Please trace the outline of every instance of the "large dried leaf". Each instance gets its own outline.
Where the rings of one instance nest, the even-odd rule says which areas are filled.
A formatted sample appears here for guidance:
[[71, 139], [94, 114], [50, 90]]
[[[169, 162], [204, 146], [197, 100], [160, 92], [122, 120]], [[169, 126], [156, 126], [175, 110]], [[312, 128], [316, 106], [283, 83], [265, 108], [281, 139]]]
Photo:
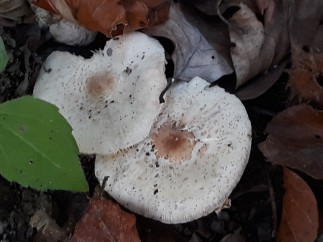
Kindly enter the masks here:
[[[11, 20], [13, 24], [18, 23], [22, 23], [23, 19], [27, 17], [32, 15], [32, 11], [29, 8], [25, 0], [0, 0], [0, 18], [7, 20], [9, 24]], [[1, 24], [2, 26], [2, 22], [1, 20]]]
[[78, 224], [76, 225], [73, 237], [68, 241], [73, 242], [98, 242], [105, 241], [128, 242], [138, 242], [140, 241], [136, 227], [136, 219], [134, 215], [126, 212], [121, 209], [119, 205], [109, 200], [97, 198], [92, 198], [88, 207], [87, 212]]
[[218, 18], [212, 19], [204, 19], [201, 14], [188, 6], [177, 3], [173, 3], [171, 6], [169, 19], [164, 24], [148, 28], [145, 32], [151, 35], [164, 37], [170, 39], [174, 43], [175, 47], [174, 53], [172, 55], [175, 67], [174, 73], [174, 77], [183, 80], [191, 80], [194, 76], [199, 76], [207, 81], [212, 82], [225, 75], [232, 73], [231, 60], [230, 61], [229, 46], [230, 44], [226, 27]]
[[221, 8], [223, 12], [223, 10], [229, 8], [227, 7], [232, 7], [237, 6], [241, 3], [247, 6], [251, 11], [257, 15], [261, 16], [267, 19], [266, 21], [271, 19], [272, 15], [276, 2], [275, 0], [215, 0], [218, 2], [217, 6]]
[[285, 58], [280, 64], [269, 69], [264, 73], [258, 77], [254, 78], [241, 88], [238, 88], [234, 94], [241, 100], [248, 100], [256, 98], [263, 94], [269, 89], [270, 89], [275, 82], [279, 79], [285, 70], [287, 63], [288, 65], [289, 59]]
[[[185, 2], [193, 5], [198, 9], [204, 13], [210, 15], [217, 15], [218, 13], [218, 6], [224, 2], [234, 2], [231, 0], [223, 0], [225, 1], [219, 0], [202, 0], [198, 1], [194, 0], [182, 0], [182, 2]], [[242, 3], [247, 5], [253, 10], [257, 11], [257, 13], [262, 14], [270, 8], [270, 5], [275, 1], [273, 0], [255, 0], [257, 1], [251, 0], [239, 0], [239, 2], [243, 2]]]
[[314, 178], [323, 180], [323, 111], [319, 111], [312, 108], [311, 106], [303, 104], [303, 105], [294, 106], [285, 110], [274, 117], [266, 127], [266, 133], [269, 134], [266, 140], [258, 146], [266, 158], [273, 163], [297, 169], [308, 174]]
[[316, 51], [314, 52], [322, 52], [323, 48], [323, 24], [322, 24], [317, 28], [317, 32], [316, 33], [311, 40], [312, 40], [310, 45], [309, 46], [314, 50]]
[[314, 36], [318, 34], [319, 32], [320, 25], [322, 25], [323, 15], [323, 0], [292, 0], [291, 3], [290, 23], [291, 40], [293, 44], [310, 46], [312, 45]]
[[[221, 12], [239, 9], [226, 21], [229, 27], [230, 37], [232, 43], [231, 52], [232, 59], [237, 78], [237, 87], [270, 68], [280, 63], [285, 55], [287, 55], [289, 43], [289, 36], [286, 30], [288, 26], [288, 5], [287, 1], [276, 2], [272, 1], [258, 1], [251, 4], [250, 1], [244, 1], [246, 4], [239, 1], [226, 1], [220, 6]], [[262, 15], [264, 21], [260, 21], [257, 16]], [[267, 90], [267, 87], [261, 89]], [[266, 82], [264, 85], [269, 86]], [[265, 91], [261, 90], [262, 94]]]
[[283, 200], [283, 209], [281, 222], [277, 238], [277, 242], [314, 242], [317, 236], [318, 224], [318, 212], [316, 199], [313, 193], [310, 188], [303, 179], [296, 174], [285, 168], [284, 173], [284, 180], [285, 192]]
[[202, 12], [209, 15], [216, 15], [217, 13], [217, 1], [213, 0], [198, 0], [200, 1], [192, 0], [182, 0], [182, 2], [188, 3], [193, 5], [194, 6]]
[[323, 88], [319, 80], [323, 78], [323, 53], [310, 53], [303, 51], [299, 46], [295, 46], [292, 50], [292, 67], [289, 71], [289, 87], [291, 91], [290, 98], [293, 100], [311, 102], [317, 105], [321, 108], [323, 108]]
[[167, 225], [153, 220], [141, 217], [139, 217], [138, 220], [139, 227], [141, 228], [141, 237], [142, 241], [149, 242], [186, 242], [187, 240], [178, 232], [174, 230], [174, 229]]
[[37, 230], [37, 232], [34, 236], [33, 242], [41, 241], [62, 241], [67, 237], [67, 233], [61, 227], [57, 225], [56, 221], [45, 211], [42, 209], [38, 209], [30, 219], [29, 225], [35, 229]]
[[288, 29], [289, 7], [289, 1], [259, 0], [256, 1], [252, 0], [205, 0], [201, 1], [183, 0], [185, 2], [192, 4], [201, 11], [208, 14], [218, 14], [228, 26], [230, 32], [231, 46], [231, 54], [236, 76], [236, 86], [230, 89], [238, 88], [243, 84], [248, 83], [237, 90], [236, 94], [240, 99], [245, 100], [256, 98], [266, 92], [279, 78], [283, 72], [287, 62], [286, 58], [289, 48], [289, 34]]
[[292, 101], [304, 102], [310, 102], [323, 109], [323, 90], [321, 85], [323, 76], [323, 56], [322, 52], [323, 48], [323, 27], [322, 23], [323, 17], [323, 1], [319, 0], [314, 0], [310, 2], [301, 0], [295, 0], [291, 6], [291, 22], [290, 27], [292, 48], [291, 52], [292, 56], [292, 66], [290, 71], [289, 69], [289, 85], [291, 92], [290, 97]]
[[81, 25], [90, 30], [104, 33], [107, 37], [115, 36], [157, 24], [163, 22], [168, 18], [168, 14], [170, 2], [169, 0], [131, 0], [127, 1], [111, 0], [108, 1], [104, 0], [94, 0], [90, 1], [86, 0], [64, 0], [60, 1], [54, 0], [31, 0], [32, 3], [54, 13], [62, 15], [66, 19], [72, 22], [77, 22]]

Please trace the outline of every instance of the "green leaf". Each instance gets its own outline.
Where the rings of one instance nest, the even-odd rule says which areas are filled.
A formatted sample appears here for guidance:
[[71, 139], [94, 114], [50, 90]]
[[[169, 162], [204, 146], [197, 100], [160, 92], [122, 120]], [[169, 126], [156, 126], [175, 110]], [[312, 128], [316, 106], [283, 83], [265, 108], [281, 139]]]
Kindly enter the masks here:
[[9, 58], [7, 53], [5, 47], [4, 43], [0, 35], [0, 73], [4, 71], [8, 62]]
[[63, 116], [59, 114], [57, 107], [44, 101], [28, 96], [10, 101], [0, 105], [0, 174], [8, 180], [17, 182], [22, 185], [31, 187], [40, 190], [54, 189], [63, 190], [84, 191], [88, 191], [88, 185], [84, 176], [78, 157], [78, 147], [71, 133], [72, 129]]

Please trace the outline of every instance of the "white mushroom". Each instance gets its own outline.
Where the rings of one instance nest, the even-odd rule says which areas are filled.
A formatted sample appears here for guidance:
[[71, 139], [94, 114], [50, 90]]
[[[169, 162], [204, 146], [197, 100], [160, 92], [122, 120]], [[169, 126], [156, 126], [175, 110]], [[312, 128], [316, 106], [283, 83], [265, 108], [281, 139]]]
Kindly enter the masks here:
[[209, 83], [197, 77], [186, 83], [178, 83], [173, 86], [167, 95], [167, 100], [148, 137], [143, 141], [129, 149], [124, 150], [112, 155], [96, 155], [95, 174], [105, 190], [121, 204], [133, 211], [144, 216], [158, 220], [165, 223], [181, 223], [190, 221], [206, 215], [222, 206], [240, 179], [248, 160], [251, 147], [251, 125], [244, 107], [238, 98], [226, 92], [220, 87], [209, 87]]
[[33, 95], [58, 106], [61, 113], [69, 122], [73, 129], [73, 134], [82, 153], [90, 153], [109, 154], [133, 145], [143, 140], [148, 134], [161, 109], [158, 97], [166, 85], [166, 78], [164, 73], [165, 63], [164, 50], [158, 41], [144, 34], [137, 32], [122, 36], [117, 39], [108, 41], [103, 51], [94, 54], [91, 59], [85, 59], [66, 52], [54, 52], [46, 60], [40, 73], [34, 89]]

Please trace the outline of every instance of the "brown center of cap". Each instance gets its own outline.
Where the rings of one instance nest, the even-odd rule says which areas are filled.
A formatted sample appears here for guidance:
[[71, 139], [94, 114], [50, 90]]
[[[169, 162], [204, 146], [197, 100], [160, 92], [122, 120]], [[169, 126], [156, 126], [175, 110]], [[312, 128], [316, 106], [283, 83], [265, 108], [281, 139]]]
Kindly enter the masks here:
[[92, 76], [87, 79], [87, 89], [89, 94], [93, 97], [98, 97], [106, 94], [113, 91], [115, 84], [115, 80], [113, 75], [109, 72], [102, 72], [104, 73], [99, 73]]
[[158, 132], [153, 135], [153, 145], [154, 143], [157, 158], [163, 158], [168, 159], [172, 161], [180, 161], [189, 160], [191, 157], [193, 149], [195, 145], [194, 137], [195, 138], [193, 133], [188, 131], [182, 130], [176, 126], [176, 124], [172, 122], [167, 122], [159, 128]]

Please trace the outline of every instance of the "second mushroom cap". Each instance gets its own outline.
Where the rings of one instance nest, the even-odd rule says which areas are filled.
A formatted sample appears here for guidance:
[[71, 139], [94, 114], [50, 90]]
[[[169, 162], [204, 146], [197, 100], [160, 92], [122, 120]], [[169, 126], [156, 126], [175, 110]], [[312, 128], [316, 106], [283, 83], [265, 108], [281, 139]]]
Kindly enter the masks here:
[[166, 103], [158, 118], [146, 139], [133, 147], [112, 155], [96, 155], [95, 174], [106, 191], [120, 203], [131, 210], [144, 216], [158, 220], [165, 223], [184, 223], [206, 215], [222, 206], [240, 179], [248, 160], [251, 147], [251, 125], [246, 110], [238, 98], [226, 92], [220, 87], [209, 88], [209, 83], [197, 77], [186, 83], [178, 83], [169, 90]]

